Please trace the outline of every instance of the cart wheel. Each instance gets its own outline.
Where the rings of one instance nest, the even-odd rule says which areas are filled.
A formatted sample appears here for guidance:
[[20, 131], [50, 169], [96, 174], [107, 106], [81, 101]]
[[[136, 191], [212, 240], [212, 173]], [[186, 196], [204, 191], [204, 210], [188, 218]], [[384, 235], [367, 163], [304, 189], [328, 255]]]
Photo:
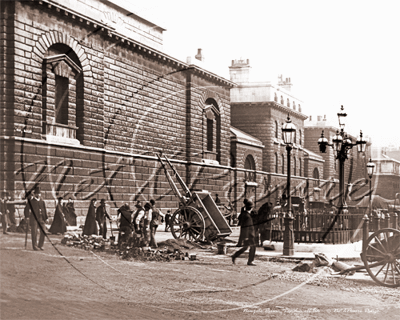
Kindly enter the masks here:
[[171, 228], [171, 232], [175, 239], [185, 239], [193, 241], [204, 240], [205, 223], [203, 217], [200, 212], [196, 209], [192, 207], [188, 207], [177, 210], [174, 214], [172, 219]]
[[386, 229], [381, 229], [375, 232], [368, 238], [365, 246], [365, 250], [362, 254], [362, 259], [367, 271], [373, 280], [379, 284], [388, 287], [400, 287], [400, 231], [395, 229], [385, 228]]

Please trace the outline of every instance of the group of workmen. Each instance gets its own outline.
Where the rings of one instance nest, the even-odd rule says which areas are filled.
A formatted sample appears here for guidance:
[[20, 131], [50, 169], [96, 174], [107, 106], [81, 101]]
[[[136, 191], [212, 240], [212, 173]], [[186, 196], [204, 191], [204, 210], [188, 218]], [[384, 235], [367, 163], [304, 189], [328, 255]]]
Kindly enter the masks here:
[[154, 248], [158, 247], [155, 237], [158, 226], [162, 224], [165, 219], [166, 225], [166, 231], [169, 224], [169, 212], [165, 215], [157, 208], [154, 199], [152, 199], [143, 205], [141, 201], [137, 201], [135, 205], [135, 210], [131, 210], [128, 203], [126, 203], [118, 209], [118, 216], [120, 216], [120, 229], [119, 244], [125, 241], [135, 234], [135, 235], [140, 237], [142, 241], [142, 245]]
[[[45, 224], [48, 223], [48, 215], [45, 202], [41, 197], [40, 187], [37, 186], [29, 192], [24, 210], [24, 219], [20, 219], [20, 225], [24, 224], [24, 230], [27, 234], [30, 229], [33, 250], [43, 250], [44, 241], [47, 233], [63, 235], [67, 230], [66, 226], [76, 225], [76, 217], [73, 203], [70, 198], [68, 202], [63, 204], [63, 198], [58, 196], [53, 220], [48, 231]], [[165, 232], [170, 228], [170, 210], [165, 216], [156, 206], [156, 202], [152, 199], [143, 205], [141, 201], [136, 201], [135, 210], [131, 210], [128, 202], [118, 209], [118, 217], [120, 221], [118, 243], [124, 242], [135, 234], [141, 238], [143, 245], [157, 248], [157, 243], [155, 237], [158, 226], [165, 221]], [[105, 199], [101, 199], [99, 206], [96, 206], [97, 199], [92, 199], [90, 203], [88, 211], [83, 228], [82, 235], [100, 235], [105, 239], [107, 235], [107, 218], [110, 222], [110, 226], [112, 229], [112, 221], [111, 217], [107, 211]], [[0, 201], [0, 210], [3, 233], [7, 234], [8, 225], [15, 225], [15, 205], [11, 203], [11, 198], [7, 192], [3, 192]]]
[[[126, 203], [118, 209], [118, 217], [120, 222], [118, 242], [121, 244], [134, 236], [141, 239], [141, 245], [156, 248], [158, 247], [155, 237], [158, 226], [162, 224], [165, 219], [165, 232], [171, 227], [171, 216], [169, 210], [165, 216], [157, 207], [155, 201], [152, 199], [143, 205], [141, 201], [136, 201], [135, 210], [131, 210], [128, 203]], [[31, 229], [31, 237], [33, 250], [43, 250], [43, 246], [47, 230], [45, 224], [48, 220], [47, 212], [45, 203], [41, 197], [40, 187], [37, 187], [28, 194], [26, 205], [24, 211], [24, 216], [27, 221], [26, 226]], [[245, 199], [243, 207], [239, 216], [239, 226], [241, 227], [239, 239], [237, 247], [243, 247], [232, 255], [232, 261], [234, 264], [237, 257], [250, 248], [248, 263], [252, 267], [255, 254], [257, 244], [257, 238], [256, 221], [252, 221], [257, 218], [253, 213], [254, 204], [249, 200]], [[110, 221], [110, 226], [112, 229], [111, 218], [107, 211], [105, 199], [101, 199], [100, 205], [96, 207], [97, 199], [92, 199], [88, 211], [82, 233], [82, 235], [100, 235], [106, 238], [107, 232], [106, 218]], [[53, 234], [64, 233], [68, 222], [62, 204], [63, 198], [59, 196], [53, 222], [48, 232]], [[3, 229], [3, 233], [7, 234], [7, 220], [15, 224], [14, 209], [8, 205], [9, 197], [8, 193], [3, 193], [3, 197], [0, 202], [0, 210]], [[37, 240], [38, 230], [40, 235]]]

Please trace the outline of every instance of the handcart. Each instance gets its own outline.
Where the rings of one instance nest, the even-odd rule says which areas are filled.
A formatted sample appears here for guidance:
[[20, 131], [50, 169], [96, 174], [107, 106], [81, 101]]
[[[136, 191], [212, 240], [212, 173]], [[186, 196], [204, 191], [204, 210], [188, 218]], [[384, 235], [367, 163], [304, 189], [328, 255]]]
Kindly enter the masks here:
[[368, 240], [363, 240], [363, 249], [361, 254], [361, 258], [365, 266], [359, 266], [347, 269], [341, 272], [341, 274], [346, 274], [350, 272], [365, 269], [374, 281], [382, 286], [391, 287], [400, 287], [400, 230], [389, 228], [384, 228], [375, 232], [366, 239]]
[[167, 179], [174, 193], [179, 200], [179, 208], [173, 214], [170, 223], [172, 236], [177, 239], [185, 239], [195, 241], [212, 241], [231, 235], [232, 230], [208, 191], [199, 191], [191, 192], [178, 173], [166, 156], [163, 157], [173, 172], [175, 178], [182, 187], [184, 196], [182, 195], [169, 173], [167, 168], [161, 156], [156, 154], [164, 170]]

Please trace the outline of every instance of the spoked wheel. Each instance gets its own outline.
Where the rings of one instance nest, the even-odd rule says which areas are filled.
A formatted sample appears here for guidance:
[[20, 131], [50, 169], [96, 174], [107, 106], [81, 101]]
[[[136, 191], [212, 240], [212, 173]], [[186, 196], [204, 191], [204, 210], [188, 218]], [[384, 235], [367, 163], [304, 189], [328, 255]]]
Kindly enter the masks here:
[[386, 229], [381, 229], [372, 234], [368, 239], [362, 256], [365, 267], [372, 279], [379, 284], [388, 287], [400, 287], [400, 231], [395, 229], [385, 228]]
[[173, 215], [171, 227], [171, 232], [175, 239], [185, 239], [193, 241], [204, 240], [205, 223], [203, 217], [200, 212], [196, 209], [192, 207], [188, 207], [177, 210]]

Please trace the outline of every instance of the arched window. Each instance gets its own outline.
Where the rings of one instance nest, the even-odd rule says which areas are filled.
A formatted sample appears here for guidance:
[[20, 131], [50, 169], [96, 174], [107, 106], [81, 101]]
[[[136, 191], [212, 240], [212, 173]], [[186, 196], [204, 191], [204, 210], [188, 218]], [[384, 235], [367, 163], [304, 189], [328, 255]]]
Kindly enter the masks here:
[[280, 101], [281, 99], [281, 104], [284, 105], [284, 100], [282, 95], [281, 94], [281, 98]]
[[319, 173], [318, 168], [314, 168], [313, 173], [313, 178], [318, 180], [319, 178]]
[[288, 97], [287, 99], [287, 107], [291, 108], [290, 107], [290, 102]]
[[286, 173], [285, 172], [285, 157], [282, 153], [281, 159], [282, 157], [282, 174]]
[[275, 173], [278, 173], [279, 169], [279, 162], [278, 155], [279, 154], [275, 153]]
[[277, 102], [278, 102], [278, 98], [276, 92], [274, 94], [274, 101]]
[[293, 109], [296, 110], [296, 105], [294, 100], [293, 103]]
[[46, 139], [51, 139], [56, 136], [60, 139], [78, 139], [82, 144], [84, 127], [83, 114], [83, 76], [82, 67], [78, 57], [71, 48], [63, 44], [54, 44], [48, 48], [44, 58], [43, 65], [44, 70], [42, 82], [43, 84], [42, 99], [42, 134], [46, 135]]
[[277, 138], [278, 140], [279, 134], [279, 130], [278, 121], [275, 121], [275, 138]]
[[[251, 170], [256, 170], [255, 162], [253, 156], [251, 155], [247, 155], [244, 165], [244, 169]], [[255, 181], [255, 172], [246, 172], [246, 181]]]
[[301, 112], [302, 111], [301, 106], [302, 105], [298, 104], [298, 111]]
[[246, 160], [245, 158], [244, 169], [251, 170], [255, 170], [255, 163], [254, 159], [252, 155], [247, 155]]
[[214, 99], [210, 98], [205, 101], [205, 106], [211, 106], [211, 108], [206, 109], [205, 115], [206, 119], [206, 149], [209, 156], [208, 157], [212, 159], [220, 162], [221, 144], [221, 123], [220, 114], [217, 102]]

